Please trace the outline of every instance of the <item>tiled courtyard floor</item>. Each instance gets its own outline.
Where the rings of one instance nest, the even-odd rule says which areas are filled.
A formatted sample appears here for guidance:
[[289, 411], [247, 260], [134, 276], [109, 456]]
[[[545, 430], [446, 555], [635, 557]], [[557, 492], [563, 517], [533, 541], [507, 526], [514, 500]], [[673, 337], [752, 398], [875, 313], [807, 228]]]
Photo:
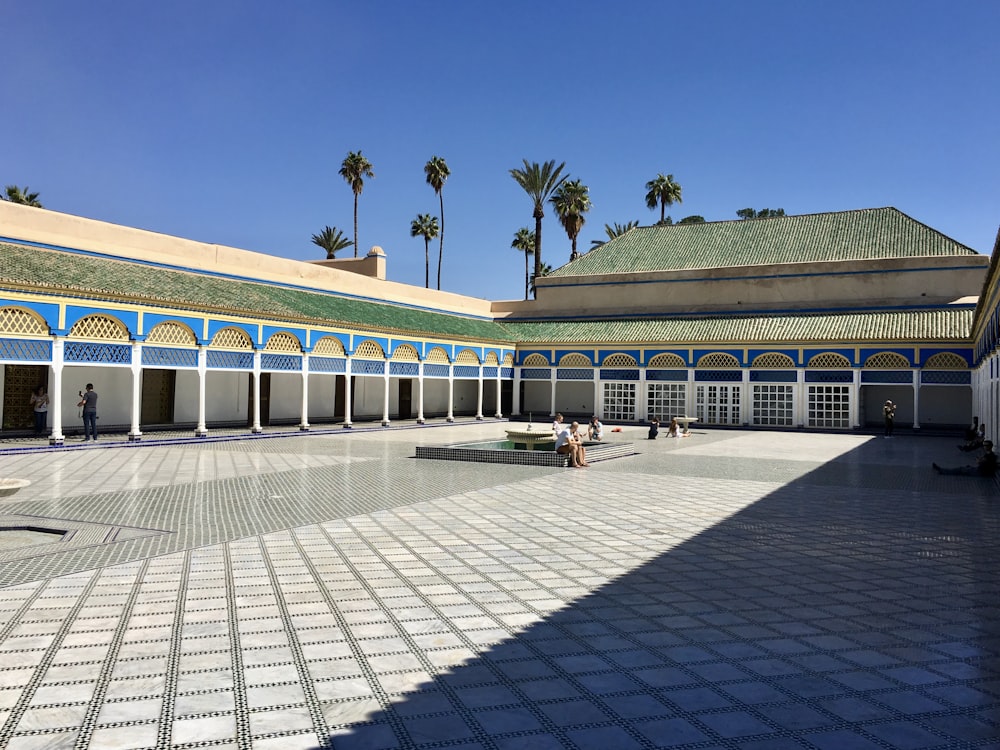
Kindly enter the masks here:
[[[0, 536], [0, 749], [74, 748], [366, 748], [538, 749], [721, 748], [1000, 748], [1000, 500], [995, 482], [933, 474], [929, 462], [959, 464], [968, 458], [948, 439], [695, 430], [690, 439], [644, 441], [645, 429], [627, 427], [612, 440], [633, 440], [641, 454], [577, 470], [415, 460], [413, 446], [495, 438], [503, 425], [491, 423], [133, 447], [101, 445], [0, 455], [0, 476], [31, 479], [32, 484], [0, 504]], [[57, 541], [40, 541], [27, 530], [48, 528], [67, 532]]]

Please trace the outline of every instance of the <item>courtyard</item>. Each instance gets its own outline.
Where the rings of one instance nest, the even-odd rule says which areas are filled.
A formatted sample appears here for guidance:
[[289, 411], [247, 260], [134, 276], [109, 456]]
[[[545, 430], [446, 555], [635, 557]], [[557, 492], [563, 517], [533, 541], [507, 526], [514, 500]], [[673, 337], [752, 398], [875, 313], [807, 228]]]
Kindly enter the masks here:
[[587, 470], [415, 460], [415, 446], [493, 439], [505, 422], [417, 425], [208, 441], [186, 438], [136, 445], [114, 441], [49, 451], [30, 441], [1, 444], [0, 476], [30, 479], [30, 486], [0, 501], [0, 575], [0, 746], [12, 750], [71, 748], [366, 748], [543, 749], [716, 748], [995, 748], [1000, 746], [1000, 498], [996, 482], [933, 474], [930, 463], [966, 463], [950, 438], [693, 429], [690, 439], [645, 441], [645, 428], [627, 427], [609, 438], [634, 442], [640, 454], [595, 464]]

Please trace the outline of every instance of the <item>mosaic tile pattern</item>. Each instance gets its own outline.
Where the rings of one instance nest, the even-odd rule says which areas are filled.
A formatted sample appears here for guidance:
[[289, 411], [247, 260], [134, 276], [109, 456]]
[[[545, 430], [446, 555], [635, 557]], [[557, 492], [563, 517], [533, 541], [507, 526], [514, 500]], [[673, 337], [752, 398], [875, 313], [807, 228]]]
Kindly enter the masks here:
[[[933, 474], [930, 460], [962, 462], [951, 440], [928, 438], [873, 439], [856, 436], [696, 431], [690, 439], [638, 442], [640, 430], [627, 428], [619, 439], [636, 442], [643, 454], [601, 463], [587, 471], [413, 460], [415, 430], [138, 449], [77, 452], [66, 465], [63, 453], [0, 457], [0, 472], [35, 480], [0, 511], [79, 517], [97, 525], [143, 520], [176, 546], [133, 549], [128, 560], [101, 552], [121, 543], [41, 556], [46, 565], [0, 589], [0, 747], [11, 748], [582, 748], [996, 748], [1000, 739], [1000, 501], [994, 482]], [[451, 427], [448, 442], [486, 439], [497, 425]], [[103, 453], [111, 456], [80, 489], [73, 471]], [[278, 503], [264, 492], [288, 494]]]

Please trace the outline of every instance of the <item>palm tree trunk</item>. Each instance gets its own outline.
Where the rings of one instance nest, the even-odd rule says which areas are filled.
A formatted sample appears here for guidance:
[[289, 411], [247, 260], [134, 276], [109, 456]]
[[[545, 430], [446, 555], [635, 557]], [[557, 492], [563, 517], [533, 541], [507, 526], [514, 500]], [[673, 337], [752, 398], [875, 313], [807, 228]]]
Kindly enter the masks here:
[[425, 288], [429, 288], [429, 237], [425, 236]]
[[575, 234], [571, 239], [572, 246], [571, 249], [570, 261], [574, 261], [578, 258], [577, 245], [577, 237]]
[[525, 298], [526, 302], [529, 298], [529, 267], [528, 254], [529, 253], [525, 252]]
[[358, 194], [356, 192], [354, 198], [354, 257], [358, 258]]
[[535, 230], [535, 248], [534, 252], [535, 256], [534, 262], [535, 270], [535, 298], [537, 299], [538, 280], [542, 271], [541, 244], [542, 220], [543, 216], [541, 210], [535, 212], [536, 227]]
[[444, 221], [443, 200], [443, 193], [439, 192], [440, 209], [441, 219], [439, 254], [438, 270], [437, 277], [437, 289], [441, 290], [441, 270], [443, 254]]
[[666, 204], [665, 200], [661, 200], [661, 216], [660, 223], [662, 224], [665, 220], [665, 208]]

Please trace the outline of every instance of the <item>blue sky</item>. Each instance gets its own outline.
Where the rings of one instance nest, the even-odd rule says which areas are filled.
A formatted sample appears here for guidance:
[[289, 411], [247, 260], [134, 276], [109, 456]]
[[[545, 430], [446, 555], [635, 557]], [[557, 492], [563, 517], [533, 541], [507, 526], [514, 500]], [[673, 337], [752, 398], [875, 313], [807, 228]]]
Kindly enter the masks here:
[[[298, 259], [322, 258], [309, 237], [329, 223], [352, 235], [353, 195], [337, 171], [347, 151], [362, 150], [376, 168], [359, 201], [360, 247], [383, 246], [391, 281], [424, 285], [424, 243], [408, 234], [417, 213], [437, 213], [437, 198], [424, 181], [423, 165], [433, 154], [445, 157], [453, 173], [446, 186], [443, 289], [493, 299], [523, 298], [525, 258], [509, 247], [516, 229], [533, 225], [531, 201], [508, 174], [523, 161], [565, 160], [568, 172], [589, 186], [594, 207], [580, 236], [581, 250], [603, 236], [605, 223], [658, 220], [644, 204], [645, 183], [659, 172], [671, 173], [683, 188], [683, 203], [671, 209], [674, 219], [697, 213], [711, 220], [732, 220], [740, 207], [783, 207], [790, 215], [891, 205], [980, 252], [990, 253], [1000, 221], [1000, 44], [1000, 2], [907, 0], [651, 2], [468, 2], [294, 0], [283, 4], [238, 0], [175, 0], [169, 3], [54, 2], [4, 4], [4, 63], [0, 87], [7, 131], [0, 144], [0, 184], [29, 185], [52, 210]], [[543, 230], [543, 260], [557, 268], [568, 260], [569, 242], [550, 209]]]

